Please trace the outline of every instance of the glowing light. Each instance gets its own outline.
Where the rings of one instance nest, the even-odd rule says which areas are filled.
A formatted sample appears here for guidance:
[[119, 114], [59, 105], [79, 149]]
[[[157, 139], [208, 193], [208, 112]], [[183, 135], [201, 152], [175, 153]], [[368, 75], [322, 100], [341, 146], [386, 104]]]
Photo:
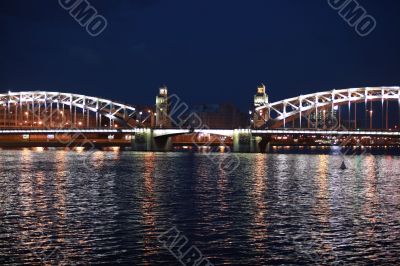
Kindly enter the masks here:
[[165, 88], [160, 88], [160, 95], [167, 95], [167, 89]]
[[84, 151], [84, 147], [75, 147], [75, 149], [77, 152], [81, 152]]

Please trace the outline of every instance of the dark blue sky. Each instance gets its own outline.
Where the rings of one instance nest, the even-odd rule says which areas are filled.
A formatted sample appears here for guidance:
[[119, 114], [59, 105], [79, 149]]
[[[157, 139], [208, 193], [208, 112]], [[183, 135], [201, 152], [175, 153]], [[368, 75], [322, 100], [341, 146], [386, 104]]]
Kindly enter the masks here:
[[88, 1], [108, 20], [108, 27], [100, 36], [93, 38], [54, 0], [1, 0], [0, 5], [0, 87], [2, 91], [13, 90], [47, 90], [73, 92], [113, 99], [134, 104], [153, 104], [158, 87], [164, 83], [187, 103], [209, 103], [232, 102], [244, 109], [250, 104], [257, 85], [261, 82], [266, 83], [271, 100], [275, 100], [328, 89], [360, 86], [399, 85], [400, 52], [399, 45], [400, 33], [399, 22], [400, 0], [385, 0], [357, 1], [377, 20], [377, 27], [369, 36], [362, 38], [328, 4], [326, 0], [203, 0], [199, 1], [183, 0], [158, 1], [144, 0], [94, 0]]

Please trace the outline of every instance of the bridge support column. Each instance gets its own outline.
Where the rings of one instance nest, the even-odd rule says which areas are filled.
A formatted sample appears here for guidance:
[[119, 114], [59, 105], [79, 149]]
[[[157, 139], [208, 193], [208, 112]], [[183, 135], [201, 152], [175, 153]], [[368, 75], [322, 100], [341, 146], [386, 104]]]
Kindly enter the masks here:
[[244, 153], [255, 153], [262, 152], [260, 149], [260, 145], [259, 145], [262, 140], [262, 138], [257, 136], [253, 136], [250, 129], [238, 129], [240, 130], [235, 129], [233, 135], [233, 152]]
[[258, 143], [259, 151], [263, 153], [269, 153], [271, 150], [271, 136], [269, 135], [263, 135], [258, 138], [260, 138], [260, 142]]
[[134, 133], [132, 136], [132, 149], [135, 151], [168, 151], [172, 150], [172, 146], [171, 137], [167, 136], [155, 136], [153, 130], [151, 129], [143, 129]]

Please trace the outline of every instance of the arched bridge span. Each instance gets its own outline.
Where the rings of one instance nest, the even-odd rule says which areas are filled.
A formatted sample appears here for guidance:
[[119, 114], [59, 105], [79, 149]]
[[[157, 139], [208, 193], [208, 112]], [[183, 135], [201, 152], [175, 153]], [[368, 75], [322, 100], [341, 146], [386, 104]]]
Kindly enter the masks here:
[[0, 94], [0, 127], [14, 127], [19, 128], [32, 127], [39, 128], [43, 127], [52, 128], [59, 128], [90, 127], [94, 128], [109, 127], [115, 127], [119, 126], [127, 128], [135, 126], [136, 107], [97, 97], [88, 96], [79, 94], [57, 92], [41, 91], [27, 91], [25, 92], [9, 92], [5, 94]]
[[302, 124], [301, 120], [305, 118], [305, 116], [311, 113], [318, 113], [318, 111], [338, 108], [346, 104], [350, 112], [353, 104], [359, 103], [363, 103], [367, 104], [376, 101], [381, 101], [382, 105], [386, 101], [397, 101], [400, 109], [400, 87], [396, 86], [390, 87], [367, 87], [343, 89], [320, 92], [304, 95], [266, 104], [258, 107], [254, 110], [257, 112], [268, 112], [268, 120], [274, 122], [276, 127], [278, 127], [296, 119], [299, 119], [300, 125]]

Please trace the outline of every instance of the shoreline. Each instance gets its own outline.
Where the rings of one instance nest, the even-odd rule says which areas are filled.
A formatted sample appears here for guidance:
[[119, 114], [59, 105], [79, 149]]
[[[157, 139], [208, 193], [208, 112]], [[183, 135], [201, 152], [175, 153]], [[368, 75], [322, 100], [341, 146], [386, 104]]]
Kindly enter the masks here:
[[[0, 150], [23, 150], [27, 149], [35, 151], [59, 150], [72, 151], [88, 151], [93, 149], [101, 151], [117, 151], [121, 152], [128, 151], [132, 152], [151, 153], [155, 152], [160, 153], [175, 153], [222, 154], [234, 153], [231, 147], [227, 146], [202, 146], [198, 147], [194, 146], [175, 146], [172, 150], [166, 151], [136, 151], [128, 144], [104, 143], [98, 144], [94, 143], [94, 145], [74, 143], [69, 145], [62, 144], [48, 143], [40, 142], [42, 143], [7, 143], [9, 144], [0, 143]], [[364, 153], [375, 155], [387, 155], [400, 156], [400, 147], [390, 146], [385, 147], [381, 146], [367, 146], [361, 147], [347, 146], [343, 147], [335, 146], [295, 146], [271, 145], [269, 152], [250, 152], [253, 154], [309, 154], [332, 155], [343, 155], [348, 156], [366, 154]], [[239, 155], [242, 152], [238, 152]]]

